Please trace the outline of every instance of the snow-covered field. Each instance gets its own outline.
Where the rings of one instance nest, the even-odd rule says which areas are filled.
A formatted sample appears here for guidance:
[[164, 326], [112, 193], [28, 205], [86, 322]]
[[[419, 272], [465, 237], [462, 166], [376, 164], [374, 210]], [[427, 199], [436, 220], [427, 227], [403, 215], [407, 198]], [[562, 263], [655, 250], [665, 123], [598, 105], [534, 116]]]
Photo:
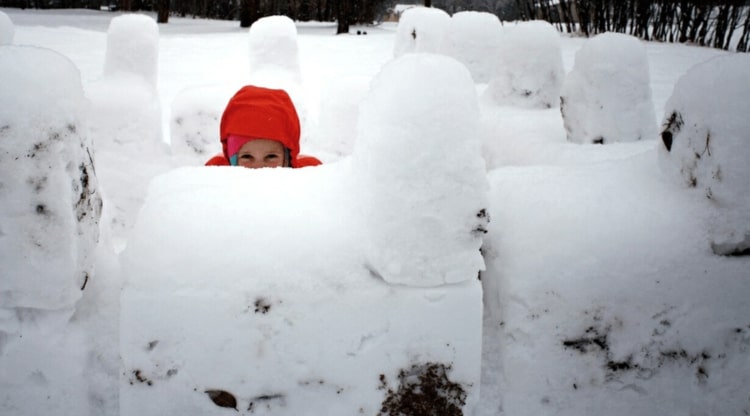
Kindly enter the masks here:
[[[514, 46], [488, 42], [455, 48], [456, 59], [492, 56], [494, 46], [505, 65], [466, 61], [468, 70], [444, 56], [409, 54], [410, 51], [435, 52], [443, 31], [456, 40], [492, 30], [493, 20], [475, 14], [452, 19], [437, 12], [411, 21], [421, 27], [417, 38], [391, 24], [353, 28], [350, 36], [335, 36], [335, 23], [296, 23], [296, 45], [269, 42], [289, 40], [289, 27], [251, 34], [231, 22], [173, 18], [156, 32], [141, 18], [124, 25], [118, 41], [109, 22], [120, 12], [1, 9], [13, 23], [12, 44], [48, 48], [71, 60], [0, 45], [0, 68], [14, 83], [0, 81], [0, 414], [346, 414], [384, 412], [378, 405], [386, 391], [403, 401], [397, 386], [399, 368], [408, 370], [403, 380], [445, 370], [466, 392], [467, 414], [510, 415], [745, 415], [750, 413], [750, 258], [728, 254], [747, 251], [750, 232], [749, 56], [684, 45], [643, 43], [620, 38], [550, 38], [546, 27], [506, 24], [507, 39], [514, 39]], [[302, 152], [318, 156], [325, 165], [296, 171], [242, 171], [199, 167], [219, 146], [214, 134], [225, 100], [240, 86], [252, 82], [287, 87], [303, 119]], [[87, 154], [74, 146], [31, 158], [22, 144], [55, 134], [44, 129], [60, 120], [63, 137], [91, 140], [96, 178], [87, 171]], [[83, 203], [77, 199], [78, 225], [46, 219], [82, 191], [37, 191], [69, 185], [67, 176], [39, 180], [36, 169], [71, 176], [74, 182], [99, 191]], [[478, 232], [461, 238], [460, 230], [485, 228], [481, 288], [474, 271], [480, 263]], [[562, 91], [567, 116], [536, 89]], [[80, 219], [98, 214], [98, 198], [103, 200], [97, 247], [95, 225]], [[238, 359], [250, 345], [257, 363], [247, 364]], [[657, 133], [669, 126], [671, 153]], [[10, 35], [0, 19], [0, 44]], [[24, 204], [35, 207], [33, 215], [23, 214]], [[204, 394], [234, 409], [217, 407]], [[453, 363], [448, 369], [424, 363]], [[443, 398], [456, 384], [443, 385]]]

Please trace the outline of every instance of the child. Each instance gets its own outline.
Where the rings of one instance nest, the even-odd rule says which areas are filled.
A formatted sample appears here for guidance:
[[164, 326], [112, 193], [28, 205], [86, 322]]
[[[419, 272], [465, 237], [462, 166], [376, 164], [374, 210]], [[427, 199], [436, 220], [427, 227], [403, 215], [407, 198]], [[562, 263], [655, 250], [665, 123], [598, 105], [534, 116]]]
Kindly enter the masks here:
[[219, 166], [224, 165], [241, 166], [249, 168], [276, 167], [288, 167], [297, 168], [322, 164], [316, 157], [299, 155], [300, 127], [298, 115], [288, 94], [282, 90], [264, 88], [249, 85], [240, 89], [229, 101], [222, 116], [220, 124], [220, 137], [223, 153], [215, 156], [206, 162], [206, 166]]

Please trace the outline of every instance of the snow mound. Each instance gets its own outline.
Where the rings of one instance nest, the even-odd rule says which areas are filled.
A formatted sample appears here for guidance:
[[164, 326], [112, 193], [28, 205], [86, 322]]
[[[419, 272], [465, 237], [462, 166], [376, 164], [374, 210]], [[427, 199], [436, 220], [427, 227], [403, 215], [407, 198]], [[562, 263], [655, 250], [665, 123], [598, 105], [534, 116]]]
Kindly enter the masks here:
[[250, 79], [252, 84], [273, 88], [289, 89], [300, 84], [301, 80], [297, 39], [297, 30], [293, 20], [285, 16], [270, 16], [259, 19], [253, 23], [249, 30], [249, 57]]
[[750, 177], [750, 119], [747, 115], [746, 103], [750, 95], [750, 57], [744, 54], [734, 54], [715, 58], [695, 66], [679, 79], [666, 106], [662, 134], [661, 158], [663, 170], [674, 177], [678, 177], [685, 186], [702, 190], [716, 211], [711, 231], [713, 249], [718, 254], [738, 254], [750, 250]]
[[561, 87], [565, 75], [563, 67], [560, 37], [556, 29], [550, 24], [544, 21], [533, 21], [504, 26], [497, 58], [497, 65], [485, 94], [495, 103], [532, 108], [550, 108], [558, 106]]
[[0, 160], [0, 264], [15, 266], [3, 270], [0, 306], [49, 309], [70, 308], [80, 298], [82, 289], [91, 275], [93, 260], [92, 256], [98, 237], [98, 222], [101, 212], [101, 201], [94, 169], [85, 119], [88, 103], [84, 96], [79, 72], [72, 62], [52, 50], [29, 47], [3, 46], [0, 50], [0, 77], [3, 81], [0, 91]]
[[219, 86], [200, 86], [188, 88], [180, 92], [173, 100], [170, 115], [170, 142], [173, 155], [183, 155], [196, 162], [202, 163], [212, 156], [221, 152], [221, 147], [218, 137], [221, 116], [228, 101], [235, 92], [236, 88], [229, 86], [217, 85]]
[[455, 60], [445, 56], [429, 54], [406, 54], [386, 65], [372, 83], [370, 93], [362, 105], [359, 122], [359, 134], [354, 156], [354, 164], [361, 168], [359, 189], [365, 190], [362, 209], [367, 222], [369, 240], [367, 254], [370, 269], [388, 282], [416, 286], [433, 286], [464, 281], [475, 277], [484, 264], [479, 251], [486, 223], [486, 196], [487, 184], [479, 134], [479, 105], [472, 79], [465, 67]]
[[445, 29], [441, 45], [440, 52], [456, 59], [468, 67], [475, 83], [488, 83], [492, 77], [496, 63], [496, 59], [500, 46], [500, 34], [503, 27], [496, 15], [487, 12], [465, 11], [456, 13], [452, 16]]
[[399, 57], [405, 53], [418, 52], [424, 52], [439, 53], [445, 30], [450, 21], [450, 16], [443, 9], [420, 7], [413, 7], [404, 11], [400, 16], [395, 37], [394, 46], [394, 57]]
[[656, 139], [658, 134], [651, 95], [648, 61], [644, 45], [636, 37], [618, 33], [604, 33], [587, 40], [575, 56], [574, 67], [564, 80], [561, 93], [561, 108], [568, 140], [577, 143], [587, 143], [604, 144], [608, 143]]
[[315, 148], [328, 152], [338, 157], [350, 155], [353, 151], [357, 135], [358, 114], [360, 105], [368, 91], [371, 79], [369, 76], [353, 76], [339, 77], [325, 84], [321, 95], [320, 112], [315, 143]]
[[13, 39], [15, 30], [13, 23], [9, 16], [5, 12], [0, 11], [0, 45], [8, 45], [13, 43]]
[[159, 37], [159, 29], [154, 19], [148, 16], [139, 14], [126, 14], [112, 19], [109, 26], [107, 36], [107, 46], [104, 69], [104, 76], [110, 76], [121, 72], [141, 76], [151, 87], [156, 88], [158, 75]]

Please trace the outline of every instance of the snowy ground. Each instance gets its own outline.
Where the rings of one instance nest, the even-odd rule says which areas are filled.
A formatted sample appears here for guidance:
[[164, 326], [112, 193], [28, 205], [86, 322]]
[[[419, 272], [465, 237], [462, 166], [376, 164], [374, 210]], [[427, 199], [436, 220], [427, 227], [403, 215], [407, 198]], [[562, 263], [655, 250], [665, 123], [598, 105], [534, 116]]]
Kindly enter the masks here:
[[[488, 149], [490, 222], [484, 250], [487, 269], [482, 275], [485, 299], [481, 395], [477, 415], [679, 414], [683, 415], [750, 414], [750, 397], [745, 386], [750, 382], [750, 260], [746, 257], [723, 257], [712, 254], [710, 226], [722, 214], [714, 210], [700, 191], [681, 187], [659, 168], [659, 138], [604, 146], [568, 144], [559, 109], [540, 110], [498, 106], [481, 101], [482, 131]], [[356, 97], [393, 57], [396, 26], [354, 27], [368, 35], [334, 36], [336, 24], [304, 23], [297, 24], [301, 86], [297, 99], [307, 130], [303, 135], [303, 150], [333, 164], [344, 156], [326, 145], [322, 132], [348, 130], [356, 110]], [[171, 18], [169, 24], [160, 26], [157, 92], [162, 111], [161, 130], [167, 143], [172, 129], [170, 107], [189, 88], [244, 84], [248, 73], [248, 34], [234, 22]], [[4, 9], [15, 25], [14, 44], [47, 47], [68, 57], [78, 67], [86, 94], [100, 95], [109, 21], [120, 13], [88, 11], [27, 11]], [[105, 351], [116, 331], [106, 321], [118, 315], [114, 304], [102, 309], [102, 300], [112, 295], [109, 285], [92, 283], [76, 313], [78, 320], [94, 309], [102, 318], [88, 320], [103, 351], [90, 370], [100, 386], [87, 396], [102, 412], [112, 411], [117, 393], [117, 358]], [[712, 49], [670, 44], [646, 44], [655, 117], [659, 124], [665, 120], [665, 107], [679, 78], [696, 64], [728, 53]], [[200, 165], [200, 159], [176, 156], [167, 162], [146, 152], [136, 161], [109, 154], [97, 173], [102, 183], [135, 183], [182, 165]], [[105, 204], [103, 237], [118, 251], [124, 247], [131, 225], [123, 212], [108, 212]], [[561, 43], [564, 71], [574, 68], [575, 55], [587, 39], [563, 37]], [[101, 275], [115, 275], [119, 265], [108, 252], [99, 259]], [[335, 108], [337, 97], [345, 104], [338, 110], [351, 115], [331, 121], [325, 111]], [[141, 203], [137, 194], [121, 204], [126, 210]], [[105, 196], [130, 194], [129, 189], [104, 189]], [[131, 175], [125, 167], [134, 165], [139, 171]], [[487, 85], [478, 83], [477, 92], [482, 93]], [[745, 100], [736, 104], [747, 109]]]

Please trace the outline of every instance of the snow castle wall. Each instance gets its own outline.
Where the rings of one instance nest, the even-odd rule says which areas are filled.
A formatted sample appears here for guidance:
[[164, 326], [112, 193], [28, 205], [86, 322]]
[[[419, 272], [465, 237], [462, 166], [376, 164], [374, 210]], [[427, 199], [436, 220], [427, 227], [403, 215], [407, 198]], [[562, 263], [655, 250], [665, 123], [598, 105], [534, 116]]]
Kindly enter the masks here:
[[71, 328], [69, 321], [75, 306], [92, 275], [93, 255], [98, 239], [98, 225], [102, 204], [95, 175], [85, 117], [88, 105], [84, 96], [79, 72], [72, 62], [53, 51], [31, 47], [3, 46], [0, 51], [0, 150], [0, 310], [0, 406], [6, 414], [35, 416], [45, 414], [68, 415], [88, 415], [87, 384], [82, 373], [86, 362], [86, 351], [81, 334]]
[[440, 48], [440, 52], [456, 59], [467, 67], [476, 83], [488, 83], [492, 77], [500, 44], [500, 37], [502, 26], [497, 16], [488, 12], [464, 11], [453, 14], [445, 29]]
[[641, 41], [632, 36], [619, 33], [604, 33], [587, 40], [576, 54], [574, 67], [567, 75], [562, 86], [560, 105], [568, 141], [576, 143], [602, 144], [656, 139], [658, 135], [654, 107], [651, 96], [649, 68], [646, 50]]
[[714, 212], [709, 231], [713, 252], [723, 255], [750, 253], [750, 187], [748, 162], [750, 158], [750, 121], [744, 104], [750, 96], [750, 58], [742, 53], [713, 59], [692, 68], [677, 82], [672, 95], [666, 105], [661, 136], [663, 146], [659, 147], [662, 170], [679, 181], [684, 186], [701, 190], [709, 201]]
[[443, 10], [437, 8], [417, 7], [413, 7], [404, 11], [400, 17], [395, 37], [394, 46], [394, 57], [398, 57], [406, 53], [418, 52], [439, 53], [445, 30], [451, 20], [450, 15]]
[[[121, 415], [224, 414], [231, 409], [240, 414], [317, 415], [377, 414], [382, 408], [395, 410], [398, 406], [432, 406], [436, 415], [457, 408], [470, 415], [478, 404], [481, 358], [482, 294], [477, 272], [481, 268], [480, 237], [474, 229], [485, 222], [476, 216], [487, 191], [478, 143], [463, 134], [476, 129], [477, 118], [475, 89], [466, 68], [446, 57], [411, 55], [411, 59], [394, 61], [375, 79], [382, 92], [373, 92], [365, 101], [359, 132], [369, 132], [357, 146], [353, 157], [315, 168], [250, 170], [230, 167], [181, 168], [153, 180], [122, 263], [126, 283], [121, 296], [121, 337], [122, 369], [120, 395]], [[378, 224], [365, 220], [372, 212], [362, 210], [368, 203], [389, 214], [377, 218], [397, 221], [401, 233], [426, 238], [438, 238], [457, 252], [451, 263], [439, 262], [431, 268], [415, 267], [443, 252], [431, 241], [409, 256], [412, 241], [371, 239]], [[377, 130], [373, 124], [392, 112], [393, 100], [412, 97], [406, 112], [416, 115], [422, 105], [422, 120], [414, 121], [407, 114], [392, 120], [393, 130]], [[369, 258], [373, 241], [405, 251], [384, 265]], [[407, 392], [425, 387], [427, 382], [437, 387], [421, 401], [410, 402]], [[434, 105], [447, 100], [462, 102], [466, 110], [446, 113]], [[393, 160], [393, 145], [405, 152], [420, 148], [413, 161]], [[397, 196], [421, 205], [419, 210], [408, 210], [404, 204], [394, 204]], [[395, 79], [413, 79], [422, 74], [423, 82], [403, 85], [391, 81]], [[463, 235], [459, 243], [444, 238], [461, 227]], [[379, 176], [390, 186], [364, 188]], [[429, 125], [462, 126], [444, 133]], [[436, 176], [436, 188], [425, 187], [429, 175]], [[433, 227], [438, 234], [423, 234], [425, 225]], [[455, 166], [479, 161], [479, 168]], [[469, 195], [479, 198], [470, 204], [461, 201]], [[403, 274], [390, 273], [397, 265]], [[434, 408], [441, 398], [446, 406]], [[386, 195], [370, 199], [372, 193]]]

